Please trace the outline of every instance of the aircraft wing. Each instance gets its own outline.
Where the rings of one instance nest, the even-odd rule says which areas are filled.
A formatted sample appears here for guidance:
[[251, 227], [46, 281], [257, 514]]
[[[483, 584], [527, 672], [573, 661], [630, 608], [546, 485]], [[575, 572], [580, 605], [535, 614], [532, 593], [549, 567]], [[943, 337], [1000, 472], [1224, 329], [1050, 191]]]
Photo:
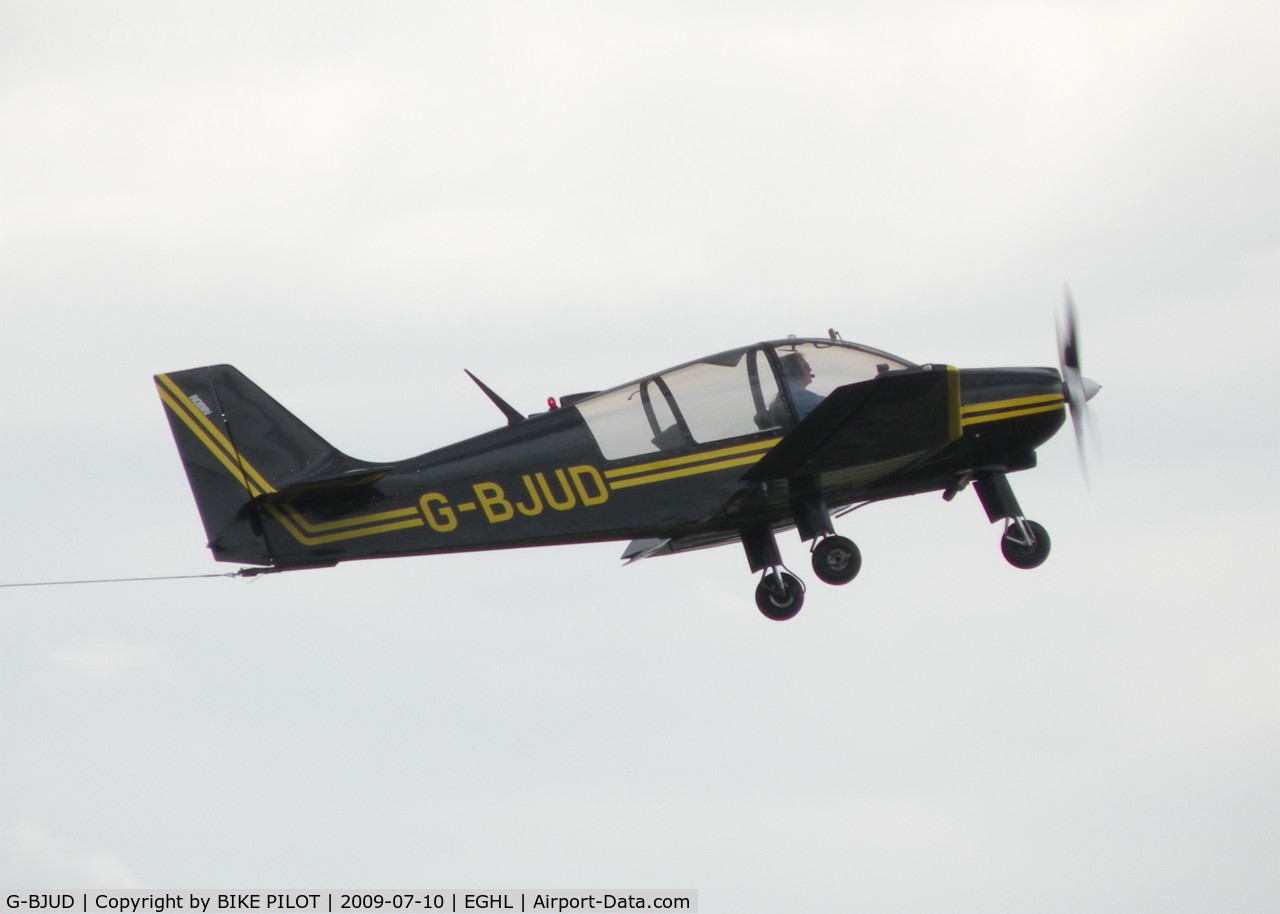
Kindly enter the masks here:
[[[741, 477], [744, 484], [779, 480], [834, 489], [856, 488], [911, 465], [962, 436], [958, 371], [949, 366], [887, 372], [874, 379], [838, 388]], [[725, 504], [682, 532], [667, 538], [636, 539], [627, 546], [621, 558], [629, 563], [651, 557], [724, 544], [738, 539], [739, 527], [730, 520], [744, 515], [786, 510], [793, 486], [748, 486], [731, 496]]]
[[888, 372], [872, 380], [839, 387], [745, 474], [744, 479], [751, 481], [778, 479], [815, 478], [835, 471], [865, 468], [874, 476], [894, 470], [914, 458], [940, 448], [961, 436], [959, 375], [955, 367], [931, 366], [919, 369]]

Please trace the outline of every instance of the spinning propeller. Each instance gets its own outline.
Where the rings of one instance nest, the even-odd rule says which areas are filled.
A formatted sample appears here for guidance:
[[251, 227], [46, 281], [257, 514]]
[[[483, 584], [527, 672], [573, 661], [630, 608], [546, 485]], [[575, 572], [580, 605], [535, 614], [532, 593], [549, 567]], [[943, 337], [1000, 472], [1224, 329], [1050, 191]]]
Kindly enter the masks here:
[[1065, 395], [1073, 424], [1081, 466], [1087, 480], [1088, 474], [1084, 440], [1086, 435], [1087, 415], [1087, 402], [1093, 398], [1101, 388], [1100, 384], [1084, 376], [1081, 371], [1080, 350], [1078, 338], [1078, 323], [1073, 296], [1068, 286], [1066, 290], [1064, 307], [1058, 326], [1058, 350]]

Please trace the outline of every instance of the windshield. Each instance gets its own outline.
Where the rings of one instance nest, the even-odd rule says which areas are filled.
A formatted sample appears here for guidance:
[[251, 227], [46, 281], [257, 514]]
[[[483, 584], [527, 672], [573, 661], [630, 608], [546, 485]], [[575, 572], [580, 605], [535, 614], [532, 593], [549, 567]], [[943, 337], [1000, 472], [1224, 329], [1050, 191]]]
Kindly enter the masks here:
[[913, 367], [911, 363], [883, 352], [850, 345], [842, 342], [798, 340], [773, 344], [784, 370], [784, 376], [793, 381], [794, 365], [805, 361], [812, 370], [812, 382], [808, 387], [811, 391], [824, 397], [840, 386], [870, 379], [886, 371]]

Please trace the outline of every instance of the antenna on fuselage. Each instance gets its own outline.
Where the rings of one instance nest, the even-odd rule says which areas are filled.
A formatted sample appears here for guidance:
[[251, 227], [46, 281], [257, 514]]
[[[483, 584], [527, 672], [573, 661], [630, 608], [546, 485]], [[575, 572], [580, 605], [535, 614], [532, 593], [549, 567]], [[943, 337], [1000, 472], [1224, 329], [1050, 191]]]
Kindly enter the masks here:
[[469, 376], [503, 413], [507, 418], [509, 425], [516, 425], [528, 418], [517, 410], [468, 370], [464, 369], [465, 373]]

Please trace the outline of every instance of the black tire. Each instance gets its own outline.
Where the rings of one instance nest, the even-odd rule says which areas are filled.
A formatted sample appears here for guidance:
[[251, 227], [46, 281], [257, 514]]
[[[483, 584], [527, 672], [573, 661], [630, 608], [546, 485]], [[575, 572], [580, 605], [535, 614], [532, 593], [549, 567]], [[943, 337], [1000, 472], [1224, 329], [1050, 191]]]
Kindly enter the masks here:
[[853, 541], [843, 536], [828, 536], [816, 545], [812, 554], [812, 562], [814, 571], [818, 578], [828, 584], [839, 585], [848, 583], [856, 577], [860, 570], [862, 562], [860, 551]]
[[1038, 567], [1048, 558], [1051, 548], [1050, 538], [1044, 527], [1036, 522], [1027, 520], [1023, 523], [1031, 535], [1032, 543], [1024, 542], [1017, 523], [1010, 524], [1001, 541], [1001, 550], [1006, 560], [1015, 567], [1022, 569], [1030, 569]]
[[793, 618], [802, 608], [804, 597], [804, 585], [799, 579], [785, 571], [775, 573], [771, 571], [766, 573], [757, 587], [755, 597], [757, 605], [762, 614], [773, 621], [784, 621]]

